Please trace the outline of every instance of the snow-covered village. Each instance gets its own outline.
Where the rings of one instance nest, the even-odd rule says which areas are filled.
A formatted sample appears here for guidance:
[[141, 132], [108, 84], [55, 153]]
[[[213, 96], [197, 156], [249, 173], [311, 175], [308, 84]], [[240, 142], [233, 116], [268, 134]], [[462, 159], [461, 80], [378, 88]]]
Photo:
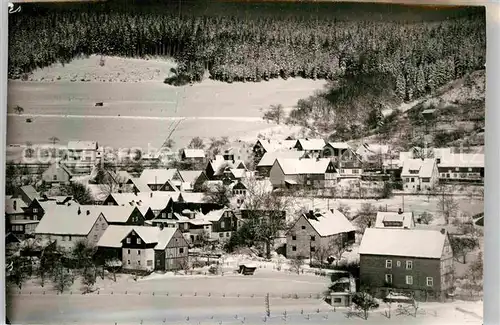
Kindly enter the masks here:
[[[303, 13], [279, 3], [268, 3], [269, 17], [256, 15], [260, 7], [251, 3], [240, 6], [192, 5], [192, 13], [174, 3], [149, 5], [130, 4], [128, 9], [115, 9], [116, 0], [88, 4], [67, 4], [52, 12], [49, 4], [23, 4], [23, 11], [12, 16], [9, 40], [9, 80], [5, 216], [7, 322], [27, 324], [392, 324], [483, 324], [485, 37], [484, 9], [463, 7], [440, 8], [366, 4], [353, 9], [345, 4], [303, 4]], [[314, 19], [301, 17], [308, 11]]]

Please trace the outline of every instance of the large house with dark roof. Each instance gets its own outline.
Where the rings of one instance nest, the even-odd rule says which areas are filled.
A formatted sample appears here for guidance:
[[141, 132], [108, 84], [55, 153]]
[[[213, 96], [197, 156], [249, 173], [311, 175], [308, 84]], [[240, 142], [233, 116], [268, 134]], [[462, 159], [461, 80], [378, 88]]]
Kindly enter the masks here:
[[183, 181], [182, 177], [178, 169], [144, 169], [139, 178], [142, 183], [148, 185], [151, 190], [156, 191], [168, 191], [172, 189], [167, 184], [170, 180], [170, 182], [179, 189]]
[[328, 158], [310, 158], [282, 159], [280, 158], [276, 159], [270, 171], [270, 180], [274, 188], [298, 188], [302, 187], [319, 188], [326, 188], [333, 187], [337, 183], [338, 173], [332, 161]]
[[484, 154], [480, 153], [470, 154], [465, 154], [461, 153], [459, 154], [450, 154], [442, 157], [438, 165], [437, 165], [439, 173], [439, 180], [443, 182], [468, 183], [484, 183]]
[[443, 299], [453, 286], [453, 254], [448, 235], [446, 230], [410, 229], [366, 228], [359, 248], [360, 260], [360, 286], [371, 289], [378, 297], [383, 298], [394, 291], [413, 295], [417, 300], [438, 299]]
[[258, 176], [263, 177], [269, 177], [271, 169], [275, 161], [280, 158], [283, 159], [292, 159], [305, 158], [309, 158], [304, 151], [290, 150], [283, 150], [285, 151], [280, 151], [266, 152], [257, 164], [256, 169]]

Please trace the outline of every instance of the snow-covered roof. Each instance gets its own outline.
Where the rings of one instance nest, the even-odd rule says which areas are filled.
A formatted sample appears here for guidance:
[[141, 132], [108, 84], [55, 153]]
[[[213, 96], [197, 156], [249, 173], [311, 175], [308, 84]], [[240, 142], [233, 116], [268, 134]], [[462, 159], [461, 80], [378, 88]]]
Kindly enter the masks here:
[[204, 197], [205, 199], [205, 193], [185, 192], [180, 192], [180, 196], [181, 196], [184, 202], [191, 203], [203, 203], [205, 202]]
[[304, 151], [291, 150], [287, 150], [285, 151], [278, 151], [266, 152], [261, 159], [257, 165], [257, 167], [264, 167], [269, 166], [269, 167], [273, 165], [276, 159], [280, 158], [284, 159], [289, 158], [300, 158], [304, 157], [305, 153]]
[[40, 195], [32, 185], [27, 185], [25, 186], [21, 186], [20, 189], [28, 198], [31, 201], [35, 199], [40, 197]]
[[20, 198], [14, 198], [10, 197], [5, 199], [5, 213], [8, 214], [15, 214], [24, 213], [24, 212], [23, 208], [27, 207], [26, 203]]
[[169, 180], [173, 179], [174, 175], [179, 171], [176, 169], [144, 169], [142, 173], [141, 174], [140, 179], [143, 183], [148, 184], [156, 184], [161, 185], [165, 183]]
[[348, 232], [355, 231], [355, 227], [351, 223], [341, 212], [337, 210], [333, 210], [333, 212], [329, 211], [313, 212], [313, 215], [310, 215], [310, 211], [302, 215], [306, 218], [313, 228], [317, 231], [320, 236], [324, 237], [338, 234]]
[[266, 152], [270, 152], [284, 150], [288, 150], [292, 149], [295, 145], [297, 141], [295, 140], [274, 140], [268, 139], [264, 140], [260, 139], [258, 141], [262, 146]]
[[183, 149], [184, 154], [186, 158], [205, 158], [205, 151], [202, 149]]
[[157, 244], [154, 249], [160, 250], [164, 250], [174, 235], [177, 230], [177, 228], [173, 228], [165, 227], [157, 234]]
[[130, 178], [128, 182], [130, 185], [130, 183], [132, 184], [136, 187], [139, 192], [151, 192], [151, 188], [139, 178]]
[[68, 144], [67, 148], [71, 150], [97, 150], [97, 142], [95, 141], [82, 141], [78, 140], [76, 141], [69, 141]]
[[224, 208], [223, 209], [215, 210], [211, 211], [206, 214], [201, 216], [202, 219], [203, 217], [203, 220], [213, 222], [219, 221], [226, 211], [230, 211], [230, 209]]
[[247, 171], [243, 169], [230, 169], [230, 173], [232, 174], [234, 178], [239, 179], [243, 178], [247, 175]]
[[98, 247], [104, 247], [121, 248], [122, 246], [121, 241], [137, 226], [121, 225], [109, 225], [104, 232], [99, 240], [97, 244]]
[[275, 164], [279, 164], [285, 175], [313, 174], [323, 174], [326, 172], [327, 168], [330, 163], [330, 159], [326, 158], [315, 159], [305, 158], [301, 159], [297, 158], [297, 159], [288, 158], [284, 159], [278, 158], [275, 162]]
[[[407, 177], [416, 176], [426, 178], [432, 177], [432, 175], [436, 161], [434, 158], [426, 158], [424, 159], [408, 159], [403, 162], [403, 169], [401, 175], [403, 177]], [[410, 171], [418, 171], [418, 174], [410, 173]]]
[[161, 210], [166, 207], [171, 199], [174, 201], [178, 201], [179, 197], [179, 192], [171, 192], [155, 191], [153, 192], [140, 192], [136, 194], [132, 193], [112, 193], [111, 195], [112, 197], [118, 205], [143, 206], [149, 207], [153, 210]]
[[135, 226], [129, 233], [133, 231], [147, 244], [153, 243], [157, 243], [159, 238], [158, 239], [160, 230], [161, 232], [160, 228], [156, 227], [142, 226]]
[[82, 212], [88, 210], [92, 213], [102, 213], [108, 222], [126, 222], [134, 210], [135, 210], [136, 206], [124, 205], [126, 206], [104, 205], [81, 205]]
[[201, 175], [202, 175], [203, 171], [199, 170], [191, 171], [193, 170], [181, 170], [179, 172], [184, 182], [191, 183], [189, 184], [194, 184]]
[[[90, 231], [101, 213], [98, 209], [90, 209], [83, 206], [75, 205], [57, 205], [51, 204], [44, 207], [45, 214], [36, 228], [35, 233], [40, 234], [69, 235], [87, 235]], [[90, 214], [87, 214], [86, 210], [90, 210]], [[80, 209], [80, 215], [78, 212]]]
[[189, 219], [189, 223], [193, 224], [194, 225], [209, 225], [212, 223], [208, 220], [200, 219], [196, 219], [197, 218], [193, 219]]
[[397, 256], [428, 258], [440, 258], [442, 254], [447, 232], [442, 233], [438, 230], [416, 229], [418, 228], [408, 229], [395, 229], [373, 228], [367, 228], [363, 235], [358, 254]]
[[306, 151], [313, 150], [321, 150], [323, 149], [325, 145], [325, 141], [322, 139], [298, 139], [297, 142], [300, 143], [301, 148]]
[[[396, 212], [377, 212], [377, 216], [375, 224], [375, 228], [410, 228], [414, 226], [413, 212], [404, 212], [400, 213]], [[401, 226], [387, 224], [390, 223], [394, 223], [396, 222], [401, 223]]]
[[[214, 172], [214, 175], [220, 175], [225, 171], [222, 169], [237, 169], [241, 165], [245, 166], [244, 162], [241, 160], [235, 160], [234, 162], [229, 160], [224, 160], [223, 156], [216, 156], [216, 159], [210, 160], [210, 164]], [[221, 168], [224, 167], [226, 168]]]
[[484, 168], [484, 154], [453, 154], [447, 155], [442, 157], [440, 162], [439, 167], [448, 167], [452, 168], [459, 167], [482, 168]]
[[332, 147], [332, 148], [339, 149], [350, 149], [351, 147], [345, 142], [329, 142], [326, 144]]

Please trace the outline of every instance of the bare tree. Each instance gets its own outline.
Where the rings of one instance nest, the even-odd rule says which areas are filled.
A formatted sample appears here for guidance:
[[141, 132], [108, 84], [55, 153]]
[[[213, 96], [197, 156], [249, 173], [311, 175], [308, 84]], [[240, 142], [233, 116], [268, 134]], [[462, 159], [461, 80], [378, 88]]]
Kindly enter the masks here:
[[228, 207], [230, 204], [230, 200], [231, 194], [227, 187], [223, 185], [217, 185], [212, 189], [208, 189], [205, 191], [204, 200], [207, 203], [212, 203], [217, 204], [223, 207]]
[[61, 140], [58, 137], [54, 136], [53, 136], [49, 138], [50, 143], [51, 143], [53, 148], [52, 149], [52, 154], [55, 159], [56, 154], [56, 150], [55, 145]]
[[431, 223], [434, 218], [434, 217], [431, 213], [427, 212], [423, 212], [419, 217], [418, 219], [420, 223], [422, 223], [428, 225]]
[[280, 104], [276, 105], [272, 105], [268, 108], [264, 110], [263, 117], [264, 120], [269, 121], [275, 122], [276, 124], [280, 124], [283, 120], [285, 116], [285, 112], [283, 106]]
[[441, 192], [442, 190], [438, 203], [438, 207], [440, 212], [444, 219], [446, 224], [449, 224], [451, 218], [455, 215], [459, 208], [458, 203], [453, 196], [445, 194], [444, 187], [442, 187]]
[[95, 267], [89, 267], [91, 268], [87, 268], [83, 274], [82, 279], [82, 284], [84, 285], [83, 289], [84, 293], [89, 293], [93, 291], [94, 290], [92, 290], [96, 282], [96, 271]]
[[337, 235], [331, 240], [332, 252], [332, 253], [335, 258], [335, 263], [338, 264], [338, 263], [342, 258], [345, 253], [350, 249], [350, 245], [347, 244], [344, 239], [342, 235]]
[[363, 203], [360, 210], [358, 210], [357, 215], [354, 220], [354, 222], [358, 228], [360, 232], [364, 232], [365, 229], [368, 228], [372, 227], [375, 223], [377, 211], [374, 205], [370, 203]]
[[113, 193], [117, 193], [118, 192], [123, 191], [123, 184], [125, 184], [125, 178], [117, 174], [113, 175], [110, 174], [110, 176], [105, 178], [101, 180], [101, 184], [99, 184], [99, 189], [103, 195], [107, 197], [108, 196]]
[[54, 272], [54, 282], [56, 290], [62, 293], [73, 283], [73, 277], [70, 271], [65, 267], [63, 265], [60, 261], [55, 267]]
[[295, 273], [300, 274], [301, 271], [304, 264], [304, 259], [300, 257], [298, 257], [290, 260], [290, 270], [293, 272], [297, 272]]
[[363, 316], [366, 321], [368, 318], [369, 311], [378, 307], [379, 305], [376, 301], [371, 295], [367, 293], [362, 291], [363, 292], [358, 292], [353, 295], [352, 301], [356, 308], [357, 309], [363, 312]]
[[466, 264], [466, 255], [475, 249], [479, 246], [477, 239], [471, 237], [461, 236], [450, 236], [450, 242], [455, 259], [459, 262]]
[[188, 148], [197, 149], [204, 149], [205, 145], [203, 141], [204, 140], [199, 137], [196, 137], [192, 138], [188, 146]]

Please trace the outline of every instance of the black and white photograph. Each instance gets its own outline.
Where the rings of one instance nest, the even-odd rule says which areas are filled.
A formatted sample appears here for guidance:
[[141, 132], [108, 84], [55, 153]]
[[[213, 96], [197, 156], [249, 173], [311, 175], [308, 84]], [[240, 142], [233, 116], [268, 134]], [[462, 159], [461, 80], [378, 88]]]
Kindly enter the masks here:
[[483, 325], [486, 48], [486, 7], [469, 5], [322, 1], [152, 0], [99, 0], [56, 2], [15, 2], [9, 3], [5, 172], [5, 287], [7, 324], [198, 325], [339, 324]]

